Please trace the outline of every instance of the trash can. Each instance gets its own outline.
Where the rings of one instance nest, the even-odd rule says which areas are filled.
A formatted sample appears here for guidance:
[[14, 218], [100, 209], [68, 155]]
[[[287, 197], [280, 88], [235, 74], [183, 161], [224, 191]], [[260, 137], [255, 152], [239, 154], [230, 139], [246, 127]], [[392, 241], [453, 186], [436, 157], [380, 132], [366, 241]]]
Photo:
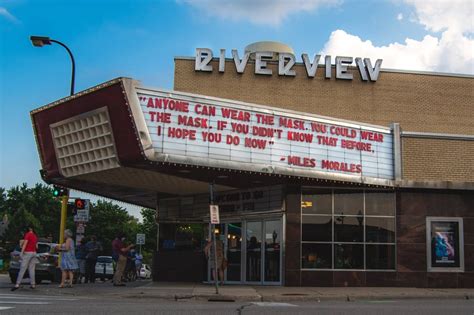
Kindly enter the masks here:
[[3, 271], [4, 267], [4, 263], [3, 259], [0, 259], [0, 271]]

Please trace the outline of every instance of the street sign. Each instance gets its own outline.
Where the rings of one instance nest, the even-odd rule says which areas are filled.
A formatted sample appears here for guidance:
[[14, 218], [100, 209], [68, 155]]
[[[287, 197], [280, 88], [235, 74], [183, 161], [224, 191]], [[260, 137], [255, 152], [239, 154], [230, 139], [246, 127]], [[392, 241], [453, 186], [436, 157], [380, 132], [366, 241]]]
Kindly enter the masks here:
[[136, 237], [136, 244], [139, 245], [144, 245], [145, 243], [145, 234], [137, 234]]
[[80, 234], [84, 234], [85, 232], [85, 228], [84, 224], [80, 223], [79, 223], [76, 228], [76, 233]]
[[219, 209], [218, 205], [210, 205], [210, 218], [211, 224], [219, 224], [220, 222], [219, 213]]
[[89, 210], [77, 210], [77, 214], [74, 217], [74, 222], [88, 222], [89, 220]]

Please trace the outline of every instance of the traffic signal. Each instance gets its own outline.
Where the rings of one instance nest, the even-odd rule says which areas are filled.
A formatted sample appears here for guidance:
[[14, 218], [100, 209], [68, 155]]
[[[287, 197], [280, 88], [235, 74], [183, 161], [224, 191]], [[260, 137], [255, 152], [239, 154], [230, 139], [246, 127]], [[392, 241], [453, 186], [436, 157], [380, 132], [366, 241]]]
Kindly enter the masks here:
[[76, 210], [81, 210], [85, 209], [86, 203], [87, 202], [83, 199], [78, 199], [80, 198], [76, 199], [75, 200], [75, 206]]
[[54, 197], [58, 197], [67, 196], [68, 194], [68, 189], [66, 188], [54, 185], [53, 188], [53, 195]]

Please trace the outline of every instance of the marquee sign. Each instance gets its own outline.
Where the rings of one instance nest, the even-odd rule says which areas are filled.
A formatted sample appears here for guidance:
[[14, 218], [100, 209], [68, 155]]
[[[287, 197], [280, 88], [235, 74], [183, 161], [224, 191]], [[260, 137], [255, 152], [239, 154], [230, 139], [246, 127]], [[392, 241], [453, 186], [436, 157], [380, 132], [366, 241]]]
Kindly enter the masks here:
[[[359, 72], [362, 81], [377, 81], [383, 59], [377, 59], [373, 67], [370, 58], [357, 58], [342, 56], [335, 56], [336, 79], [349, 80], [353, 80], [353, 74], [348, 71], [348, 66], [352, 65], [354, 60]], [[213, 57], [213, 53], [211, 49], [205, 48], [196, 48], [195, 71], [213, 72], [213, 67], [211, 64]], [[296, 62], [296, 58], [294, 54], [290, 53], [278, 53], [278, 75], [283, 76], [295, 76], [296, 72], [293, 68]], [[255, 74], [266, 75], [273, 75], [272, 69], [268, 68], [268, 62], [273, 60], [275, 52], [267, 51], [269, 52], [256, 52], [254, 56], [255, 60]], [[308, 78], [314, 78], [319, 68], [319, 63], [322, 59], [322, 55], [315, 55], [312, 61], [307, 54], [303, 53], [301, 56]], [[252, 53], [246, 51], [240, 59], [237, 49], [232, 49], [232, 57], [235, 67], [237, 73], [243, 73]], [[332, 71], [331, 56], [324, 56], [324, 77], [329, 80], [332, 76]], [[218, 68], [219, 72], [225, 72], [225, 49], [220, 49], [219, 64]]]
[[137, 88], [139, 103], [151, 138], [154, 154], [178, 157], [190, 164], [221, 167], [228, 164], [230, 169], [251, 170], [260, 169], [277, 173], [279, 169], [289, 170], [295, 175], [302, 173], [315, 177], [319, 174], [342, 174], [351, 176], [387, 179], [393, 179], [393, 137], [389, 128], [366, 126], [340, 121], [333, 120], [260, 106], [224, 100], [200, 97], [187, 94], [173, 93]]

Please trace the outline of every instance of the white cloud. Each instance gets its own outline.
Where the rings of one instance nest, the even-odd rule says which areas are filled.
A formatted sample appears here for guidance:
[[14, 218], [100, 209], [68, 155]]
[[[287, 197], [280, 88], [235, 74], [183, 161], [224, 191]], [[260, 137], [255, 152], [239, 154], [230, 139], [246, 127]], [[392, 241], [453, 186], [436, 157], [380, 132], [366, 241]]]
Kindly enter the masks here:
[[247, 20], [254, 24], [277, 26], [290, 15], [301, 12], [311, 12], [322, 6], [337, 5], [342, 0], [177, 0], [178, 3], [184, 3], [197, 8], [208, 15], [219, 17], [223, 19], [240, 20]]
[[472, 13], [473, 7], [470, 1], [460, 1], [454, 0], [449, 2], [439, 1], [427, 2], [429, 1], [405, 0], [415, 8], [415, 20], [428, 30], [439, 33], [435, 35], [427, 35], [421, 40], [407, 38], [403, 43], [394, 43], [384, 46], [376, 46], [369, 40], [364, 40], [357, 36], [349, 34], [341, 29], [333, 32], [322, 50], [322, 54], [369, 57], [373, 60], [380, 58], [384, 59], [382, 67], [387, 68], [447, 72], [474, 74], [474, 47]]
[[459, 33], [472, 33], [474, 30], [473, 16], [474, 4], [471, 0], [437, 0], [433, 1], [419, 0], [403, 0], [407, 3], [411, 5], [415, 8], [417, 19], [420, 24], [424, 25], [426, 29], [436, 32], [447, 30]]
[[403, 14], [401, 13], [400, 12], [397, 16], [397, 20], [399, 21], [403, 20]]
[[0, 7], [0, 16], [2, 16], [7, 19], [11, 21], [12, 22], [18, 22], [18, 19], [9, 12], [6, 8], [2, 7]]

